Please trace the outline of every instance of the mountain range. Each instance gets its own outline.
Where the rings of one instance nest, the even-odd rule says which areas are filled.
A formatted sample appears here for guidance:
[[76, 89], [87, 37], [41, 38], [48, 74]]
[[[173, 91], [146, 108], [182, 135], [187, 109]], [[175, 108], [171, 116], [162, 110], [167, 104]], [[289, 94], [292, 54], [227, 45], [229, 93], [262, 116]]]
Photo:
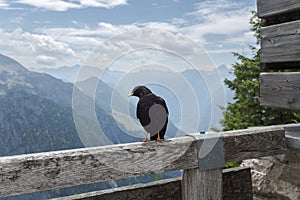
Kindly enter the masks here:
[[[136, 142], [144, 138], [144, 133], [135, 116], [136, 99], [128, 100], [127, 95], [133, 87], [128, 84], [133, 79], [143, 81], [143, 72], [136, 72], [129, 74], [124, 78], [124, 72], [106, 70], [102, 79], [95, 77], [89, 77], [79, 82], [74, 86], [75, 78], [80, 66], [64, 67], [56, 69], [42, 69], [38, 72], [30, 71], [11, 58], [0, 54], [0, 144], [0, 156], [7, 156], [21, 154], [78, 148], [116, 143]], [[178, 73], [147, 71], [148, 76], [157, 77], [167, 77], [171, 82], [175, 82], [184, 77], [190, 84], [195, 93], [196, 101], [199, 105], [201, 113], [199, 124], [193, 120], [195, 108], [186, 108], [188, 114], [184, 117], [191, 117], [184, 122], [189, 126], [196, 125], [199, 130], [208, 130], [211, 117], [210, 97], [206, 83], [198, 72], [194, 70], [188, 70]], [[183, 91], [187, 90], [179, 84], [172, 84], [172, 89], [153, 84], [149, 84], [152, 90], [166, 99], [170, 112], [170, 120], [166, 134], [168, 138], [184, 135], [186, 130], [179, 128], [178, 124], [183, 114], [181, 103], [191, 105], [188, 96], [178, 97], [176, 91]], [[0, 198], [1, 199], [45, 199], [57, 196], [108, 188], [142, 182], [148, 182], [155, 179], [155, 175], [148, 175], [142, 177], [113, 181], [70, 188], [11, 197]], [[80, 134], [75, 118], [76, 114], [74, 110], [74, 91], [78, 91], [80, 101], [94, 106], [90, 109], [95, 111], [96, 119], [91, 117], [91, 111], [83, 105], [79, 109], [79, 118], [84, 125], [83, 127], [85, 135]], [[232, 75], [227, 67], [223, 65], [216, 69], [222, 79], [226, 78], [233, 79]], [[178, 176], [181, 172], [172, 172], [161, 175], [165, 177]], [[227, 103], [234, 93], [226, 89]], [[102, 132], [96, 129], [95, 120], [99, 123]], [[121, 76], [125, 79], [120, 84], [116, 86]], [[108, 139], [110, 143], [100, 142]], [[211, 76], [202, 72], [202, 76]], [[217, 93], [222, 88], [216, 88]]]
[[[222, 129], [219, 122], [223, 116], [218, 106], [224, 107], [227, 103], [232, 101], [234, 93], [223, 85], [224, 78], [232, 80], [234, 76], [229, 68], [224, 65], [219, 66], [212, 71], [199, 71], [196, 69], [189, 69], [178, 72], [148, 70], [127, 72], [107, 69], [103, 71], [95, 68], [83, 66], [85, 69], [83, 71], [79, 65], [71, 67], [62, 67], [55, 69], [39, 69], [40, 72], [47, 73], [55, 77], [71, 83], [79, 83], [75, 78], [82, 79], [78, 74], [84, 71], [89, 75], [84, 76], [85, 80], [89, 79], [90, 86], [84, 88], [93, 88], [92, 85], [98, 85], [95, 97], [100, 97], [99, 102], [106, 98], [106, 102], [99, 105], [108, 112], [114, 112], [114, 117], [118, 124], [127, 125], [124, 132], [130, 132], [129, 130], [135, 127], [137, 132], [143, 131], [137, 124], [129, 123], [133, 120], [127, 120], [128, 114], [135, 119], [135, 108], [136, 100], [130, 100], [128, 108], [129, 114], [126, 105], [124, 108], [124, 102], [127, 102], [127, 95], [135, 85], [131, 85], [133, 81], [143, 84], [146, 83], [155, 93], [165, 98], [170, 111], [170, 118], [176, 128], [178, 126], [181, 131], [174, 135], [174, 131], [168, 133], [170, 137], [181, 135], [185, 132], [196, 131], [206, 131], [212, 128]], [[208, 87], [208, 84], [215, 84], [220, 81], [215, 79], [221, 79], [221, 84], [216, 85], [216, 88], [212, 87]], [[189, 87], [192, 91], [189, 97], [181, 94], [187, 93]], [[165, 85], [152, 83], [156, 81], [165, 83]], [[218, 102], [218, 99], [224, 99], [224, 95], [226, 99], [222, 102]], [[95, 92], [91, 91], [91, 97]], [[195, 119], [199, 120], [198, 125]], [[114, 110], [109, 109], [113, 107]], [[197, 106], [199, 110], [195, 109]]]
[[[74, 89], [74, 85], [44, 73], [33, 72], [28, 70], [19, 63], [11, 58], [0, 54], [0, 138], [0, 156], [7, 156], [21, 154], [50, 151], [79, 148], [86, 146], [81, 135], [77, 133], [72, 107], [73, 104], [72, 99]], [[110, 102], [110, 96], [113, 90], [107, 84], [101, 83], [101, 90], [97, 90], [97, 97], [95, 107], [98, 122], [105, 132], [97, 135], [104, 134], [113, 143], [135, 142], [142, 139], [128, 134], [121, 127], [126, 125], [126, 116], [118, 113], [119, 120], [116, 120], [112, 114], [112, 110], [108, 109]], [[76, 193], [108, 188], [136, 183], [153, 181], [156, 175], [148, 175], [146, 176], [87, 185], [52, 191], [48, 191], [25, 195], [1, 198], [0, 199], [46, 199], [62, 195], [68, 195]], [[89, 115], [80, 115], [84, 122], [87, 122], [86, 127], [87, 132], [94, 130], [89, 127], [90, 120]], [[82, 101], [89, 102], [93, 102], [91, 97], [83, 93], [79, 92]], [[180, 172], [163, 173], [163, 177], [178, 176]], [[83, 85], [89, 86], [95, 80], [91, 79], [87, 79], [82, 82]], [[176, 132], [177, 129], [171, 122], [170, 127], [170, 131]]]
[[58, 79], [55, 79], [49, 75], [31, 72], [12, 59], [0, 54], [0, 121], [1, 119], [0, 128], [0, 155], [3, 156], [36, 152], [84, 147], [82, 143], [77, 135], [72, 117], [72, 113], [70, 108], [71, 104], [70, 92], [72, 91], [72, 84], [66, 83]]

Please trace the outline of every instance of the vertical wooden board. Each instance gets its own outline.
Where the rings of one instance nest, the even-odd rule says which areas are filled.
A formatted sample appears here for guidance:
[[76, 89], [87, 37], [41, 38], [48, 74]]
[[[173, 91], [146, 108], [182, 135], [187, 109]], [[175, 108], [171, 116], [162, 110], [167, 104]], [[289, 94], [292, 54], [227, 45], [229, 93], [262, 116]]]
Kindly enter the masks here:
[[285, 72], [283, 73], [262, 73], [260, 76], [260, 104], [264, 106], [300, 110], [300, 72]]
[[300, 9], [300, 1], [298, 0], [275, 0], [277, 1], [271, 0], [257, 0], [257, 4], [258, 16], [262, 18], [264, 18], [269, 17], [273, 15], [277, 15], [283, 13]]
[[200, 169], [186, 169], [188, 170], [184, 170], [182, 181], [182, 199], [185, 200], [197, 200], [201, 199], [210, 200], [221, 200], [222, 198], [222, 189], [223, 185], [222, 180], [222, 169], [218, 169], [203, 171], [198, 170]]

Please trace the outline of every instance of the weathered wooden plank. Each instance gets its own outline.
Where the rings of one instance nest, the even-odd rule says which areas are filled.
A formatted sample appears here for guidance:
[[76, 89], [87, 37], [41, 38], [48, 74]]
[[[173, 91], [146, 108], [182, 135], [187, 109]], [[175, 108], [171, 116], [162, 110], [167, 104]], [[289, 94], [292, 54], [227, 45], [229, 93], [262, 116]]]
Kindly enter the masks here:
[[[277, 128], [282, 127], [285, 131], [285, 138], [287, 150], [292, 149], [300, 149], [300, 123], [294, 123], [293, 124], [289, 124], [273, 125], [268, 127], [272, 127]], [[259, 128], [257, 127], [248, 127], [251, 128]], [[287, 152], [286, 150], [285, 155]]]
[[274, 127], [260, 127], [248, 129], [241, 130], [229, 131], [223, 133], [224, 148], [225, 154], [225, 159], [227, 162], [236, 161], [241, 161], [247, 159], [282, 154], [284, 153], [286, 148], [285, 139], [285, 133], [283, 127]]
[[[186, 136], [168, 140], [161, 142], [137, 143], [114, 145], [102, 147], [88, 148], [63, 151], [41, 153], [7, 157], [0, 157], [0, 196], [14, 195], [83, 184], [97, 182], [114, 179], [124, 178], [153, 173], [176, 170], [198, 168], [197, 147], [196, 142], [193, 137]], [[283, 153], [285, 147], [284, 132], [281, 127], [273, 128], [264, 127], [255, 129], [234, 131], [222, 133], [224, 143], [225, 161], [239, 161], [246, 159]]]
[[261, 36], [262, 36], [261, 44], [261, 48], [260, 61], [263, 63], [289, 62], [300, 62], [300, 20], [297, 21], [276, 25], [265, 27], [262, 28]]
[[300, 1], [298, 0], [275, 0], [277, 1], [271, 0], [257, 0], [257, 4], [258, 16], [262, 18], [266, 18], [271, 16], [280, 14], [300, 9]]
[[285, 13], [283, 13], [279, 15], [274, 15], [263, 19], [261, 25], [262, 27], [274, 25], [279, 24], [283, 24], [283, 23], [295, 21], [300, 20], [300, 10], [294, 10], [296, 11], [292, 11]]
[[145, 200], [181, 200], [181, 178], [173, 178], [142, 184], [138, 184], [111, 189], [92, 192], [81, 194], [52, 199], [53, 200], [95, 200], [99, 199], [104, 200], [130, 200], [134, 199]]
[[288, 62], [272, 63], [260, 63], [261, 72], [262, 71], [272, 70], [276, 70], [293, 69], [300, 69], [300, 61], [296, 61], [294, 62]]
[[196, 200], [200, 199], [213, 200], [221, 200], [222, 198], [222, 169], [216, 169], [204, 171], [200, 171], [199, 169], [187, 169], [183, 171], [182, 186], [182, 199], [185, 200]]
[[101, 147], [62, 151], [33, 154], [0, 158], [0, 196], [13, 195], [50, 189], [103, 181], [107, 180], [138, 176], [139, 175], [190, 168], [198, 167], [196, 144], [192, 137], [183, 137], [161, 142], [136, 143], [106, 146]]
[[287, 72], [281, 73], [262, 73], [260, 76], [260, 104], [264, 106], [291, 109], [295, 109], [300, 110], [300, 72]]
[[[120, 200], [118, 199], [127, 200], [135, 199], [138, 197], [142, 200], [154, 200], [152, 199], [161, 200], [181, 200], [182, 198], [181, 178], [173, 178], [164, 180], [152, 182], [144, 184], [139, 184], [111, 189], [92, 192], [87, 193], [52, 199], [53, 200], [94, 200], [98, 199], [105, 200]], [[230, 200], [234, 199], [245, 200], [252, 200], [253, 198], [252, 186], [251, 173], [251, 168], [239, 167], [237, 168], [225, 169], [222, 174], [223, 180], [223, 200]]]

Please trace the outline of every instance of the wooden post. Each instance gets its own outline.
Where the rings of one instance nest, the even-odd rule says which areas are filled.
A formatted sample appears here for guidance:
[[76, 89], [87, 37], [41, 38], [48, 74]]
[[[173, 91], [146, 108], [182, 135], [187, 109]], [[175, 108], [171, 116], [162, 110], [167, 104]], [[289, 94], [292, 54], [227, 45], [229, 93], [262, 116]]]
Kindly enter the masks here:
[[199, 199], [208, 200], [221, 200], [222, 198], [222, 169], [216, 169], [204, 171], [200, 171], [199, 169], [186, 169], [188, 170], [184, 170], [182, 181], [182, 199], [185, 200], [201, 200]]
[[224, 152], [224, 142], [221, 133], [205, 133], [207, 134], [195, 135], [191, 135], [196, 139], [197, 143], [198, 155], [197, 154], [198, 162], [198, 168], [193, 168], [184, 170], [182, 181], [182, 200], [197, 200], [201, 199], [206, 200], [222, 200], [222, 185], [223, 187], [222, 178], [222, 169], [225, 163]]

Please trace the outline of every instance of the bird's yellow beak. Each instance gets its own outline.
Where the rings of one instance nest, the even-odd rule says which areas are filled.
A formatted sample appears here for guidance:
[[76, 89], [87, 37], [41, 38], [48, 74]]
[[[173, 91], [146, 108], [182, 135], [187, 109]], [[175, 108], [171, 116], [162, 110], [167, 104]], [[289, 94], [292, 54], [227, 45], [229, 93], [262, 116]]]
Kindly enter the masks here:
[[133, 93], [129, 93], [128, 96], [129, 97], [133, 96]]

